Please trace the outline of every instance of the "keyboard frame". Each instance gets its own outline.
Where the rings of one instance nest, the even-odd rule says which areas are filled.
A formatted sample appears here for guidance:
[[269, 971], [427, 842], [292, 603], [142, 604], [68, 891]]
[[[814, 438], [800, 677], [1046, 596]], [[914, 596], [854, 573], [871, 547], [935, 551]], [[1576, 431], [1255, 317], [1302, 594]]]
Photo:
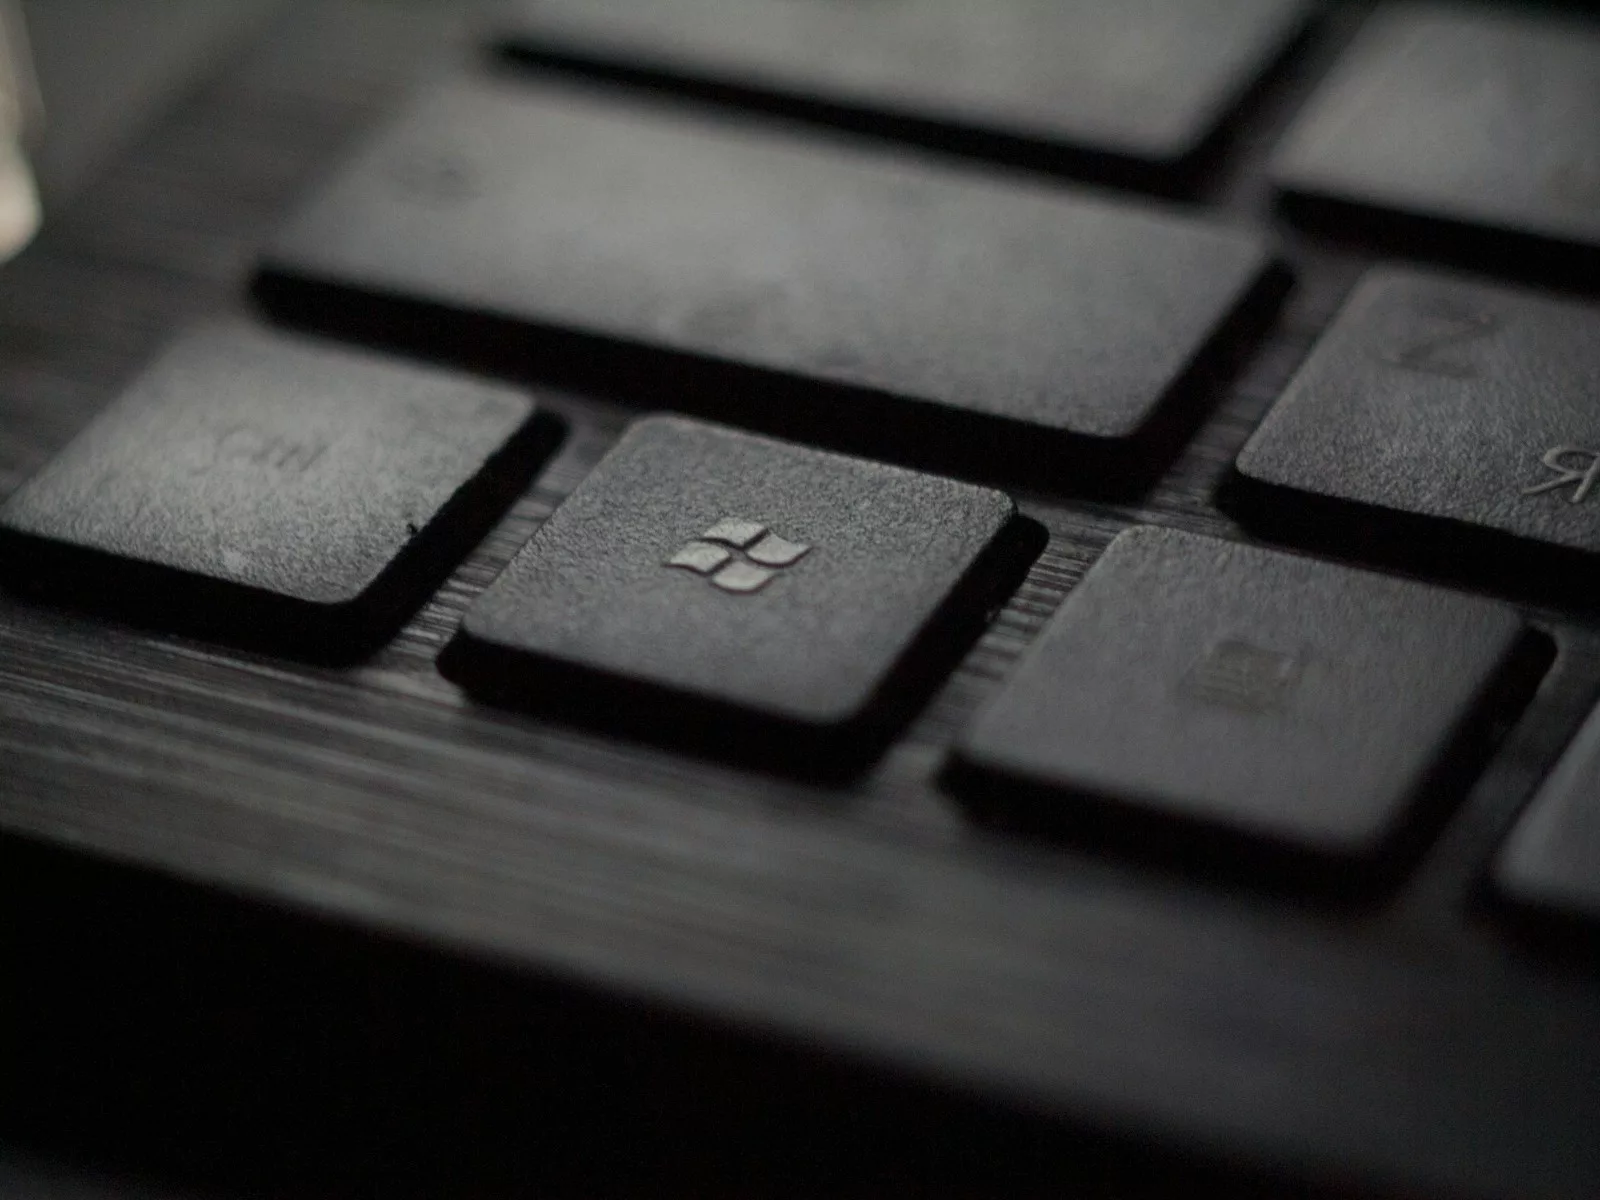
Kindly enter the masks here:
[[[1234, 370], [1202, 427], [1158, 481], [1137, 501], [1053, 494], [1036, 483], [1007, 489], [1051, 534], [1048, 548], [977, 647], [873, 772], [847, 789], [813, 785], [471, 704], [433, 665], [467, 605], [642, 409], [538, 387], [569, 428], [566, 441], [531, 490], [391, 645], [362, 667], [332, 670], [124, 629], [0, 596], [0, 842], [12, 900], [54, 945], [85, 926], [62, 902], [97, 890], [205, 926], [213, 907], [257, 931], [287, 925], [427, 962], [448, 979], [490, 969], [508, 986], [620, 1007], [617, 1021], [689, 1027], [923, 1092], [970, 1097], [1053, 1131], [1082, 1130], [1358, 1191], [1583, 1198], [1600, 1190], [1600, 983], [1588, 939], [1545, 941], [1499, 911], [1484, 885], [1495, 848], [1600, 693], [1600, 625], [1592, 612], [1541, 603], [1476, 561], [1445, 582], [1515, 601], [1557, 644], [1557, 659], [1529, 708], [1397, 890], [1348, 904], [1196, 871], [1185, 862], [1012, 837], [980, 826], [936, 783], [945, 748], [1117, 530], [1141, 521], [1249, 540], [1215, 500], [1233, 458], [1373, 254], [1274, 220], [1297, 284], [1268, 334]], [[11, 488], [78, 430], [184, 322], [220, 312], [247, 312], [255, 257], [296, 199], [430, 70], [485, 66], [458, 4], [421, 9], [331, 3], [294, 6], [84, 193], [0, 279], [0, 487]], [[1356, 8], [1333, 11], [1251, 106], [1197, 203], [1241, 221], [1271, 216], [1263, 163], [1288, 116], [1358, 23]]]

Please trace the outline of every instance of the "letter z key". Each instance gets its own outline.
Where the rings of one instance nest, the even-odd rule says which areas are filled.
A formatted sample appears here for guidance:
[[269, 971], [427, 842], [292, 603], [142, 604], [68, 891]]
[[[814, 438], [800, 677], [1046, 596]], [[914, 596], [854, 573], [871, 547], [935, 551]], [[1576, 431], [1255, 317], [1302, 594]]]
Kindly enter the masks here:
[[1408, 563], [1432, 554], [1452, 569], [1491, 566], [1521, 587], [1532, 579], [1523, 563], [1559, 589], [1590, 590], [1582, 582], [1600, 542], [1600, 308], [1432, 273], [1379, 268], [1367, 276], [1238, 457], [1236, 485], [1244, 516], [1263, 524], [1279, 523], [1287, 538], [1332, 536], [1360, 554], [1382, 549]]

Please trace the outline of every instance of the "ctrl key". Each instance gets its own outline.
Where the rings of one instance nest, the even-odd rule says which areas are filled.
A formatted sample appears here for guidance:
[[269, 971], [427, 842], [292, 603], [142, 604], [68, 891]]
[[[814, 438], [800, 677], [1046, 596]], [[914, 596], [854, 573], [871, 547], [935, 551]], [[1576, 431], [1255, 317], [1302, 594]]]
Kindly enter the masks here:
[[267, 331], [240, 321], [203, 326], [182, 336], [67, 447], [0, 505], [0, 569], [9, 588], [152, 627], [316, 659], [352, 662], [391, 636], [524, 487], [555, 441], [555, 428], [523, 394], [471, 378]]
[[1131, 849], [1164, 858], [1224, 849], [1262, 864], [1294, 865], [1296, 879], [1315, 877], [1315, 866], [1331, 867], [1328, 882], [1355, 882], [1355, 865], [1376, 866], [1425, 825], [1425, 814], [1461, 791], [1487, 754], [1491, 731], [1524, 703], [1549, 661], [1548, 642], [1499, 604], [1412, 582], [1254, 547], [1168, 530], [1140, 527], [1120, 535], [1048, 626], [1005, 688], [960, 741], [950, 779], [998, 817], [1124, 840]]

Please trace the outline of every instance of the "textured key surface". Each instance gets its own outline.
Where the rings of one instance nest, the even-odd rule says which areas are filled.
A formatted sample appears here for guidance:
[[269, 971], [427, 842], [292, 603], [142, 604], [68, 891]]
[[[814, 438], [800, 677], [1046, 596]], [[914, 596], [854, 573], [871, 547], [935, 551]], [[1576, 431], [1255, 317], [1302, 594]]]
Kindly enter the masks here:
[[1600, 29], [1595, 22], [1463, 6], [1403, 6], [1377, 15], [1291, 131], [1273, 171], [1281, 187], [1297, 192], [1593, 247], [1600, 246]]
[[1104, 6], [1092, 0], [879, 0], [864, 4], [785, 0], [526, 0], [508, 8], [506, 23], [512, 42], [542, 53], [669, 74], [1018, 137], [1079, 145], [1140, 158], [1175, 161], [1194, 151], [1305, 17], [1302, 0], [1143, 0]]
[[1015, 507], [1002, 493], [674, 418], [641, 420], [547, 523], [470, 611], [462, 626], [467, 681], [526, 674], [535, 703], [556, 689], [531, 685], [540, 664], [577, 669], [621, 704], [630, 688], [676, 694], [680, 703], [701, 701], [806, 727], [845, 727], [869, 717], [892, 673], [941, 612], [958, 603], [978, 613], [1010, 582], [991, 560], [1013, 530]]
[[1409, 582], [1175, 531], [1140, 527], [1120, 535], [1049, 625], [995, 702], [982, 713], [956, 750], [962, 770], [1003, 784], [1014, 781], [1060, 792], [1053, 804], [1091, 796], [1224, 827], [1319, 853], [1362, 856], [1377, 850], [1403, 821], [1524, 634], [1520, 619], [1508, 608]]
[[1380, 268], [1364, 280], [1239, 456], [1237, 468], [1246, 481], [1271, 486], [1261, 505], [1287, 515], [1296, 499], [1350, 501], [1389, 512], [1443, 519], [1549, 546], [1589, 552], [1600, 550], [1596, 484], [1600, 473], [1600, 308], [1438, 275]]
[[1600, 713], [1599, 709], [1588, 721], [1516, 826], [1498, 862], [1495, 876], [1500, 889], [1512, 899], [1537, 909], [1600, 921]]
[[[845, 786], [815, 786], [467, 701], [434, 661], [471, 602], [614, 443], [625, 420], [614, 405], [561, 397], [571, 436], [539, 481], [375, 662], [341, 671], [148, 637], [0, 596], [0, 846], [38, 851], [37, 863], [0, 862], [11, 936], [0, 980], [16, 1117], [78, 1162], [128, 1163], [124, 1196], [182, 1196], [932, 1192], [1158, 1196], [1331, 1194], [1595, 1199], [1600, 1185], [1600, 973], [1509, 949], [1472, 902], [1509, 827], [1593, 704], [1600, 661], [1592, 620], [1541, 611], [1562, 650], [1538, 696], [1398, 892], [1352, 911], [1083, 848], [980, 830], [936, 782], [942, 754], [1118, 529], [1130, 521], [1225, 529], [1212, 489], [1351, 285], [1349, 262], [1305, 254], [1293, 307], [1163, 481], [1136, 508], [1080, 504], [1065, 472], [1023, 502], [1052, 531], [1051, 546], [954, 676], [871, 772]], [[182, 105], [0, 276], [0, 489], [11, 490], [62, 447], [188, 313], [242, 308], [238, 274], [306, 188], [392, 111], [416, 58], [440, 46], [455, 4], [314, 0]], [[1254, 221], [1260, 159], [1250, 138], [1214, 211]], [[1270, 124], [1300, 103], [1293, 88], [1262, 103]], [[223, 892], [249, 897], [250, 920], [225, 918]], [[620, 1023], [585, 1019], [601, 993]]]
[[393, 590], [408, 592], [407, 567], [481, 524], [481, 506], [494, 507], [493, 492], [526, 480], [536, 444], [533, 402], [519, 393], [454, 375], [236, 325], [207, 326], [182, 337], [122, 397], [0, 507], [0, 530], [10, 535], [8, 574], [53, 590], [74, 591], [91, 604], [154, 606], [177, 624], [278, 621], [286, 638], [310, 626], [373, 621]]
[[[1136, 432], [1266, 270], [1269, 262], [1258, 238], [1183, 217], [806, 141], [729, 123], [685, 118], [579, 92], [488, 82], [459, 82], [426, 96], [303, 210], [276, 246], [269, 271], [382, 295], [403, 295], [539, 327], [550, 326], [858, 389], [861, 406], [886, 393], [1044, 430], [1115, 439]], [[762, 419], [754, 388], [744, 413]]]

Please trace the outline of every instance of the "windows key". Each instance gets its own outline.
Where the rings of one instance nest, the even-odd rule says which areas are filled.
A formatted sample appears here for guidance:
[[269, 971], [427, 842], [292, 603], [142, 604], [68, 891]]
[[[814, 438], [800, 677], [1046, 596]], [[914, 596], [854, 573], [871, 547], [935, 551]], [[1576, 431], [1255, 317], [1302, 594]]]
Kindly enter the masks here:
[[850, 772], [860, 767], [948, 671], [1041, 548], [1042, 536], [999, 491], [761, 437], [690, 419], [661, 416], [638, 421], [471, 608], [440, 666], [470, 692], [487, 699], [801, 773]]

